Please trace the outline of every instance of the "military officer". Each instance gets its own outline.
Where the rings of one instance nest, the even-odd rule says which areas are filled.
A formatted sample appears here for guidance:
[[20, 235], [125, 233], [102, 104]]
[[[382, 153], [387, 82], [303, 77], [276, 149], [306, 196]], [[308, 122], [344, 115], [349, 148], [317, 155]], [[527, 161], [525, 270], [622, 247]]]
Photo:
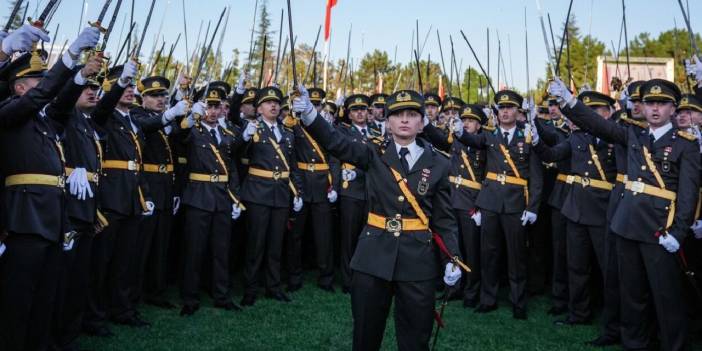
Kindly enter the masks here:
[[190, 316], [199, 309], [199, 299], [200, 275], [207, 247], [210, 248], [212, 263], [212, 294], [215, 307], [227, 310], [241, 310], [231, 299], [229, 288], [229, 258], [232, 220], [238, 218], [245, 207], [240, 202], [237, 196], [239, 188], [237, 170], [233, 156], [240, 141], [239, 136], [221, 126], [218, 121], [221, 114], [221, 102], [226, 98], [223, 89], [210, 87], [204, 98], [205, 103], [199, 102], [193, 106], [192, 114], [176, 127], [179, 141], [187, 146], [188, 172], [188, 181], [184, 190], [182, 202], [185, 207], [185, 238], [184, 242], [185, 268], [181, 295], [183, 300], [181, 316]]
[[[606, 215], [610, 192], [613, 190], [616, 173], [614, 146], [602, 141], [586, 132], [576, 128], [566, 140], [552, 147], [540, 143], [534, 147], [543, 161], [550, 162], [570, 160], [570, 172], [565, 181], [570, 187], [560, 212], [567, 218], [567, 259], [569, 290], [569, 314], [567, 318], [555, 322], [559, 325], [590, 324], [592, 316], [592, 310], [590, 294], [590, 284], [593, 279], [594, 266], [603, 271], [605, 262]], [[606, 121], [611, 117], [615, 101], [607, 95], [592, 91], [582, 92], [578, 97], [585, 105], [594, 110]], [[593, 250], [595, 254], [595, 265], [591, 260]], [[605, 305], [605, 310], [611, 306]]]
[[[368, 195], [368, 222], [361, 233], [351, 266], [354, 271], [351, 296], [354, 321], [353, 350], [376, 350], [380, 348], [390, 306], [395, 296], [395, 322], [398, 348], [402, 350], [415, 349], [427, 349], [432, 328], [435, 282], [439, 267], [432, 242], [432, 230], [441, 235], [450, 253], [458, 255], [458, 243], [456, 235], [456, 222], [450, 207], [449, 161], [443, 156], [434, 151], [427, 142], [416, 138], [423, 126], [424, 100], [417, 92], [405, 90], [396, 92], [387, 99], [386, 122], [394, 135], [382, 154], [373, 146], [353, 141], [331, 126], [318, 116], [304, 87], [300, 86], [301, 97], [294, 101], [292, 110], [301, 113], [302, 121], [309, 133], [326, 149], [341, 161], [350, 163], [366, 171]], [[460, 278], [460, 269], [451, 262], [445, 259], [445, 282], [453, 286]]]
[[[350, 266], [351, 259], [355, 251], [359, 236], [367, 220], [367, 205], [365, 172], [350, 163], [342, 163], [341, 168], [341, 186], [339, 191], [340, 233], [341, 238], [340, 259], [343, 293], [350, 293], [351, 289], [353, 272]], [[344, 108], [347, 112], [352, 124], [347, 126], [341, 125], [337, 129], [354, 142], [364, 144], [371, 143], [369, 127], [367, 120], [369, 104], [369, 98], [362, 94], [356, 94], [349, 96], [345, 101]]]
[[[26, 23], [2, 40], [1, 51], [6, 58], [17, 52], [26, 52], [5, 66], [1, 77], [12, 93], [12, 97], [0, 103], [0, 167], [4, 180], [4, 227], [8, 234], [4, 242], [5, 248], [0, 267], [0, 350], [43, 350], [49, 347], [51, 322], [60, 270], [62, 248], [69, 251], [72, 247], [75, 233], [67, 218], [65, 190], [65, 156], [54, 124], [67, 124], [70, 114], [48, 114], [41, 110], [53, 100], [69, 80], [83, 86], [87, 77], [97, 72], [94, 59], [77, 74], [73, 69], [83, 51], [95, 47], [100, 37], [99, 30], [91, 27], [84, 29], [48, 72], [42, 52], [31, 47], [40, 40], [49, 41], [48, 35], [41, 29]], [[70, 109], [75, 103], [76, 97], [62, 101], [65, 106], [54, 106], [57, 110]]]
[[303, 184], [296, 160], [294, 135], [285, 129], [277, 119], [280, 112], [280, 104], [282, 100], [282, 93], [277, 87], [266, 87], [257, 92], [255, 99], [257, 113], [260, 117], [256, 120], [248, 122], [244, 128], [242, 139], [247, 145], [250, 162], [247, 177], [243, 180], [241, 188], [241, 198], [247, 208], [247, 237], [246, 259], [244, 272], [245, 290], [241, 305], [250, 306], [255, 303], [260, 285], [259, 276], [264, 276], [266, 295], [281, 302], [291, 302], [290, 298], [282, 291], [280, 271], [283, 238], [291, 202], [294, 212], [299, 212], [303, 206]]
[[[332, 204], [338, 200], [338, 163], [331, 159], [326, 150], [290, 116], [283, 123], [294, 136], [297, 167], [302, 175], [304, 192], [302, 197], [303, 201], [303, 208], [292, 216], [292, 228], [286, 240], [288, 271], [288, 281], [287, 292], [293, 292], [299, 290], [302, 286], [302, 241], [307, 224], [311, 226], [313, 234], [316, 262], [319, 273], [317, 284], [320, 289], [334, 293], [333, 282], [334, 278], [332, 220]], [[322, 100], [326, 95], [325, 91], [317, 87], [309, 90], [311, 100], [317, 112], [322, 112]]]
[[[462, 297], [464, 308], [474, 308], [478, 304], [480, 289], [480, 235], [481, 215], [480, 210], [475, 203], [485, 176], [486, 154], [484, 150], [468, 147], [455, 140], [449, 144], [441, 131], [429, 124], [432, 119], [428, 118], [423, 132], [435, 146], [450, 153], [451, 167], [449, 178], [451, 185], [451, 202], [458, 224], [460, 234], [459, 239], [466, 262], [472, 270], [465, 278]], [[480, 105], [467, 104], [462, 108], [460, 116], [464, 126], [464, 132], [474, 134], [483, 133], [481, 125], [487, 122], [487, 118]], [[425, 107], [429, 106], [425, 95]]]
[[454, 132], [461, 142], [468, 146], [486, 150], [486, 177], [476, 200], [476, 206], [481, 210], [481, 286], [480, 303], [476, 309], [479, 314], [489, 312], [497, 309], [497, 293], [499, 285], [499, 262], [502, 238], [507, 241], [507, 252], [508, 278], [510, 286], [510, 300], [513, 306], [513, 318], [518, 319], [527, 319], [526, 275], [527, 271], [527, 243], [525, 225], [535, 223], [541, 198], [542, 184], [542, 164], [531, 145], [531, 133], [529, 128], [522, 129], [517, 126], [516, 116], [523, 99], [518, 93], [508, 90], [502, 90], [495, 95], [494, 100], [499, 110], [499, 127], [492, 133], [471, 134], [464, 133], [461, 119], [456, 119]]
[[682, 295], [682, 279], [678, 262], [678, 250], [683, 239], [689, 235], [698, 198], [698, 191], [677, 191], [681, 189], [698, 189], [700, 181], [700, 163], [699, 148], [694, 136], [674, 127], [671, 120], [681, 95], [679, 88], [673, 83], [662, 79], [653, 79], [646, 82], [640, 88], [648, 128], [614, 124], [603, 120], [571, 95], [562, 81], [556, 79], [549, 86], [550, 93], [558, 97], [564, 112], [574, 123], [604, 140], [625, 146], [628, 160], [625, 188], [622, 198], [612, 218], [611, 229], [617, 237], [617, 254], [619, 270], [621, 301], [621, 330], [623, 347], [633, 349], [651, 347], [651, 321], [647, 306], [654, 305], [660, 329], [661, 347], [667, 350], [680, 350], [687, 346], [687, 321], [685, 305]]
[[[135, 288], [132, 294], [133, 300], [138, 301], [143, 297], [144, 302], [161, 308], [172, 308], [176, 307], [165, 298], [167, 257], [173, 216], [180, 205], [180, 197], [176, 196], [173, 189], [174, 183], [174, 157], [169, 136], [173, 127], [167, 124], [165, 127], [145, 134], [142, 151], [143, 171], [144, 178], [148, 184], [151, 198], [154, 204], [154, 213], [141, 221], [139, 227], [139, 244], [140, 256], [137, 261], [138, 265], [134, 277]], [[185, 115], [188, 105], [186, 101], [180, 101], [167, 110], [168, 92], [170, 81], [162, 76], [150, 76], [142, 79], [138, 85], [143, 100], [142, 106], [134, 108], [129, 112], [137, 122], [157, 118], [167, 118], [172, 120], [176, 117]]]

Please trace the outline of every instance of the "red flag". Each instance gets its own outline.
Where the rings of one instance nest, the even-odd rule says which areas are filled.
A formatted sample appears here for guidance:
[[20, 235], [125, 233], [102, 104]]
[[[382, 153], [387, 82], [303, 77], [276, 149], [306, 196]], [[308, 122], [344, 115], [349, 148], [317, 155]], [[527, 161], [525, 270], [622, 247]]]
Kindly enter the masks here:
[[603, 68], [604, 70], [603, 75], [604, 73], [602, 88], [602, 93], [606, 95], [609, 95], [610, 91], [610, 87], [609, 86], [610, 82], [609, 71], [607, 65], [605, 64]]
[[337, 4], [337, 0], [327, 0], [326, 11], [325, 21], [324, 38], [325, 42], [329, 40], [330, 35], [331, 19], [331, 9]]

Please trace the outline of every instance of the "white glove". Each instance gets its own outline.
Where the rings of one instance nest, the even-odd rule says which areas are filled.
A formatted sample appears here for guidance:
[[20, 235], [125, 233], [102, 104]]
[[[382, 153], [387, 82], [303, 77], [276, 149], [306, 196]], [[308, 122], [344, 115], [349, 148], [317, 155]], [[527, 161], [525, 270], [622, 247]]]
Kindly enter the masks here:
[[257, 122], [249, 121], [247, 124], [245, 129], [242, 135], [243, 140], [248, 142], [256, 132], [256, 131], [258, 127]]
[[9, 56], [16, 52], [26, 52], [31, 50], [34, 43], [40, 41], [49, 42], [50, 40], [48, 34], [41, 29], [30, 24], [25, 24], [15, 30], [4, 38], [1, 44], [3, 52]]
[[242, 72], [239, 77], [236, 87], [236, 93], [238, 94], [242, 94], [245, 92], [245, 88], [246, 74], [243, 72]]
[[691, 227], [692, 230], [696, 239], [702, 239], [702, 220], [696, 220], [694, 224]]
[[537, 127], [536, 126], [536, 120], [534, 119], [530, 119], [528, 128], [529, 128], [532, 138], [532, 145], [536, 145], [539, 143], [540, 139]]
[[186, 114], [188, 109], [188, 101], [182, 100], [175, 105], [164, 112], [163, 116], [164, 124], [167, 124], [175, 119], [176, 116], [182, 116]]
[[155, 206], [153, 202], [151, 201], [146, 201], [145, 204], [147, 208], [147, 210], [141, 214], [143, 214], [143, 216], [149, 216], [153, 215], [154, 210]]
[[62, 247], [63, 251], [70, 251], [73, 247], [74, 245], [77, 232], [75, 231], [69, 231], [71, 232], [65, 234], [65, 239], [69, 239], [68, 243], [64, 240], [62, 244]]
[[303, 201], [302, 198], [298, 197], [294, 197], [293, 202], [293, 210], [294, 212], [298, 212], [302, 209], [303, 205]]
[[334, 190], [332, 190], [328, 192], [327, 196], [328, 200], [330, 203], [334, 203], [337, 201], [338, 195], [336, 191]]
[[138, 70], [138, 64], [134, 60], [130, 60], [124, 64], [122, 74], [121, 72], [120, 78], [118, 84], [122, 87], [126, 87], [132, 80], [137, 74]]
[[456, 137], [460, 138], [464, 132], [464, 125], [463, 121], [459, 118], [456, 118], [452, 125], [453, 132], [456, 136]]
[[423, 127], [426, 127], [429, 123], [430, 125], [430, 120], [428, 116], [425, 114], [423, 117]]
[[659, 237], [659, 244], [663, 246], [668, 252], [673, 253], [677, 252], [680, 247], [680, 245], [678, 241], [671, 235], [662, 235], [660, 236]]
[[6, 250], [6, 248], [5, 244], [0, 242], [0, 257], [2, 257], [2, 256]]
[[237, 204], [233, 204], [232, 207], [231, 219], [235, 220], [239, 218], [241, 214], [241, 209]]
[[472, 220], [476, 223], [477, 226], [481, 226], [481, 212], [479, 211], [475, 211], [471, 216]]
[[300, 83], [298, 90], [301, 96], [294, 98], [292, 106], [292, 111], [296, 112], [301, 114], [301, 118], [304, 124], [308, 125], [312, 123], [317, 114], [317, 112], [309, 97], [309, 94], [306, 88]]
[[443, 279], [445, 283], [449, 286], [454, 286], [460, 279], [462, 274], [459, 267], [456, 266], [452, 263], [450, 262], [446, 264], [444, 277]]
[[181, 203], [181, 199], [179, 196], [175, 196], [174, 198], [173, 196], [173, 215], [176, 215], [179, 209]]
[[571, 107], [575, 106], [576, 101], [573, 96], [565, 84], [560, 78], [556, 77], [549, 85], [548, 91], [550, 95], [556, 96], [560, 105], [568, 104]]
[[685, 63], [687, 75], [694, 76], [698, 83], [702, 82], [702, 63], [696, 55], [693, 58], [692, 62], [689, 60], [685, 60]]
[[537, 214], [533, 213], [529, 211], [524, 211], [521, 217], [522, 225], [523, 226], [524, 226], [528, 223], [530, 224], [534, 224], [537, 219]]
[[85, 168], [76, 168], [70, 175], [66, 181], [66, 182], [70, 184], [70, 189], [69, 187], [70, 194], [76, 196], [80, 200], [86, 200], [86, 193], [91, 199], [94, 196], [87, 177], [87, 172]]
[[83, 29], [79, 35], [73, 42], [69, 47], [68, 50], [74, 57], [78, 56], [82, 51], [96, 47], [100, 39], [100, 30], [96, 27], [89, 26]]
[[195, 102], [197, 103], [193, 104], [191, 111], [193, 115], [204, 116], [206, 112], [206, 107], [205, 103], [201, 102]]
[[352, 181], [356, 178], [357, 174], [356, 171], [348, 169], [343, 169], [342, 172], [342, 180], [347, 181]]

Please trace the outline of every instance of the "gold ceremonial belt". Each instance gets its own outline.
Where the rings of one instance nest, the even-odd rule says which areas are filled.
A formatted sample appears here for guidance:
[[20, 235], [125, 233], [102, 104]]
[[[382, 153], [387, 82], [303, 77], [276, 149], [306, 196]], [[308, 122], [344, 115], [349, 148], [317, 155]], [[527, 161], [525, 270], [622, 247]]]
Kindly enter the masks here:
[[527, 180], [522, 178], [507, 175], [503, 174], [499, 174], [492, 172], [487, 172], [486, 179], [498, 182], [505, 186], [505, 183], [515, 185], [523, 186], [527, 186], [528, 184]]
[[451, 183], [456, 185], [456, 189], [458, 186], [462, 186], [470, 188], [470, 189], [479, 190], [481, 189], [481, 184], [477, 182], [471, 180], [465, 179], [460, 176], [455, 177], [450, 175], [449, 179]]
[[[87, 177], [89, 182], [92, 182], [97, 184], [99, 180], [99, 175], [98, 173], [90, 172], [85, 172], [87, 173]], [[71, 175], [74, 170], [74, 168], [67, 167], [66, 166], [65, 171], [67, 177]]]
[[311, 172], [322, 171], [328, 171], [329, 169], [329, 165], [325, 163], [308, 163], [298, 162], [297, 165], [299, 169], [304, 170]]
[[145, 172], [154, 173], [160, 173], [164, 174], [171, 173], [173, 172], [174, 168], [173, 164], [143, 164], [143, 169]]
[[398, 237], [402, 231], [421, 231], [428, 230], [428, 225], [424, 224], [419, 218], [402, 218], [400, 214], [395, 215], [395, 217], [386, 217], [370, 212], [369, 213], [367, 222], [370, 226], [385, 230], [391, 233], [396, 237]]
[[625, 185], [625, 189], [630, 191], [634, 193], [634, 195], [641, 193], [671, 201], [675, 201], [676, 197], [676, 193], [669, 190], [664, 189], [637, 181], [626, 181]]
[[5, 178], [5, 186], [7, 187], [11, 186], [28, 185], [43, 185], [56, 187], [64, 189], [65, 185], [65, 177], [61, 176], [40, 174], [19, 174], [15, 175], [10, 175]]
[[248, 169], [248, 174], [264, 178], [276, 180], [283, 179], [288, 179], [291, 173], [287, 171], [269, 171], [252, 167]]
[[559, 181], [563, 182], [567, 182], [568, 175], [563, 173], [559, 173], [557, 176], [556, 180]]
[[614, 185], [608, 182], [600, 180], [588, 178], [589, 177], [583, 177], [576, 175], [570, 175], [566, 177], [566, 183], [571, 184], [575, 183], [580, 184], [584, 187], [590, 186], [596, 188], [604, 190], [613, 190]]
[[628, 176], [624, 174], [617, 174], [616, 177], [616, 182], [617, 182], [621, 183], [626, 184], [628, 179]]
[[139, 163], [133, 160], [123, 161], [125, 160], [104, 160], [102, 163], [102, 169], [114, 169], [134, 171], [139, 171], [141, 168]]
[[210, 174], [190, 173], [189, 176], [189, 180], [194, 181], [200, 182], [221, 183], [227, 183], [228, 181], [228, 175]]

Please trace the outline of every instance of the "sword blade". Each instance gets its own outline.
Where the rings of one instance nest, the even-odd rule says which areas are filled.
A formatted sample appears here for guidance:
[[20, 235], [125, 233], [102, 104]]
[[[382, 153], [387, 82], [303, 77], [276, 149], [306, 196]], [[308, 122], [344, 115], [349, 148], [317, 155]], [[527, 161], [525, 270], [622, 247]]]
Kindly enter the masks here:
[[23, 0], [17, 0], [10, 15], [6, 24], [3, 31], [7, 32], [9, 31], [14, 21], [14, 20], [18, 13], [21, 8], [21, 6], [23, 2]]

